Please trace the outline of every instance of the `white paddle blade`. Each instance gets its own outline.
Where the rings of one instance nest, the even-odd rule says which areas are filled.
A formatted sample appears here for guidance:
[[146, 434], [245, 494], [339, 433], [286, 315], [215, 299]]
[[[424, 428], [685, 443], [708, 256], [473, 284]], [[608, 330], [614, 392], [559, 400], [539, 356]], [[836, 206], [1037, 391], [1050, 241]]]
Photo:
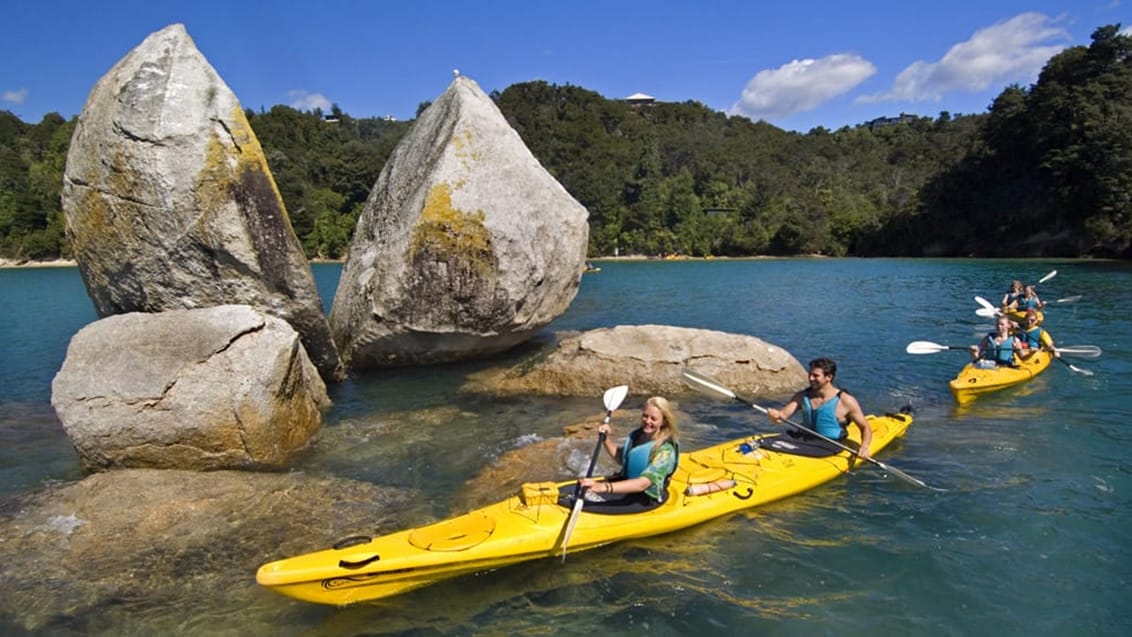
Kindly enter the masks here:
[[993, 318], [998, 315], [998, 311], [992, 308], [981, 307], [975, 310], [975, 314], [981, 317], [986, 318]]
[[932, 354], [948, 350], [951, 347], [927, 341], [915, 341], [908, 344], [905, 351], [910, 354]]
[[1078, 301], [1082, 298], [1082, 295], [1075, 295], [1073, 296], [1057, 299], [1053, 302], [1058, 304], [1065, 303], [1073, 303]]
[[1077, 367], [1077, 366], [1070, 364], [1068, 368], [1074, 372], [1084, 376], [1093, 376], [1094, 372], [1090, 370]]
[[584, 503], [583, 494], [579, 493], [578, 497], [575, 502], [563, 534], [561, 560], [565, 561], [570, 538], [575, 527]]
[[1053, 278], [1058, 274], [1057, 270], [1053, 270], [1038, 280], [1038, 284], [1045, 283]]
[[997, 311], [997, 307], [986, 299], [980, 296], [975, 296], [974, 299], [982, 308], [988, 309], [993, 312]]
[[687, 368], [682, 371], [682, 376], [685, 382], [692, 388], [703, 393], [725, 399], [736, 400], [736, 395], [728, 388], [720, 384], [713, 379]]
[[1091, 359], [1099, 358], [1103, 352], [1098, 346], [1092, 345], [1073, 345], [1075, 346], [1057, 347], [1054, 348], [1059, 354]]
[[619, 407], [626, 397], [629, 389], [628, 385], [621, 385], [606, 390], [603, 396], [603, 403], [608, 413], [614, 411]]

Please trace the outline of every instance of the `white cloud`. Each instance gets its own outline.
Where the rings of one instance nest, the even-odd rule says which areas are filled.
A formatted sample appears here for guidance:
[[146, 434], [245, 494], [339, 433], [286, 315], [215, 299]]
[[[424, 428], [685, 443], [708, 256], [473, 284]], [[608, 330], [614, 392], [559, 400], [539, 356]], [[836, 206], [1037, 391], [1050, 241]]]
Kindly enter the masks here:
[[948, 92], [975, 92], [1020, 81], [1034, 81], [1047, 60], [1064, 49], [1066, 45], [1049, 43], [1055, 40], [1069, 40], [1069, 35], [1065, 29], [1055, 26], [1056, 21], [1041, 13], [1029, 12], [979, 30], [968, 40], [955, 45], [937, 62], [916, 61], [899, 74], [887, 92], [857, 98], [861, 102], [896, 101], [938, 101]]
[[332, 102], [323, 95], [319, 93], [310, 93], [304, 90], [297, 89], [288, 91], [288, 97], [291, 99], [290, 106], [296, 109], [306, 111], [312, 111], [316, 108], [328, 113], [332, 107]]
[[24, 88], [14, 91], [5, 91], [0, 94], [0, 101], [18, 105], [23, 104], [29, 93], [29, 89]]
[[776, 69], [761, 71], [748, 81], [739, 100], [730, 108], [730, 113], [769, 121], [779, 119], [795, 113], [808, 111], [827, 101], [852, 89], [876, 72], [876, 66], [856, 54], [840, 53], [817, 59], [795, 60]]

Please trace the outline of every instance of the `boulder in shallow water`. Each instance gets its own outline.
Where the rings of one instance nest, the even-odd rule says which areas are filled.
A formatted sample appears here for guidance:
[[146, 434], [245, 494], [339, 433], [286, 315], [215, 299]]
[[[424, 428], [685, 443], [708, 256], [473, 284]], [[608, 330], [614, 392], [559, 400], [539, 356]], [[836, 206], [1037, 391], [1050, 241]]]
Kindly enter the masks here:
[[234, 304], [252, 305], [289, 322], [300, 334], [311, 359], [328, 379], [341, 377], [340, 363], [309, 264], [295, 235], [262, 150], [238, 100], [200, 52], [179, 23], [150, 35], [97, 82], [80, 114], [68, 152], [62, 195], [67, 234], [85, 283], [99, 316]]
[[210, 470], [229, 468], [281, 468], [307, 446], [321, 425], [321, 410], [330, 404], [324, 383], [310, 361], [295, 331], [284, 321], [246, 306], [218, 306], [204, 309], [115, 315], [87, 325], [72, 338], [63, 365], [52, 383], [52, 403], [86, 470], [126, 467], [141, 467]]
[[563, 335], [552, 351], [506, 369], [494, 369], [472, 374], [465, 390], [505, 395], [519, 394], [600, 395], [607, 387], [628, 384], [633, 395], [672, 395], [690, 391], [680, 374], [686, 366], [715, 378], [737, 392], [751, 396], [775, 397], [789, 394], [806, 385], [807, 372], [798, 360], [787, 351], [756, 337], [709, 330], [658, 325], [625, 325]]
[[564, 312], [577, 293], [588, 242], [587, 211], [539, 164], [490, 98], [472, 80], [459, 76], [418, 120], [385, 165], [359, 219], [335, 297], [330, 323], [344, 361], [352, 368], [438, 363], [484, 357], [521, 344]]

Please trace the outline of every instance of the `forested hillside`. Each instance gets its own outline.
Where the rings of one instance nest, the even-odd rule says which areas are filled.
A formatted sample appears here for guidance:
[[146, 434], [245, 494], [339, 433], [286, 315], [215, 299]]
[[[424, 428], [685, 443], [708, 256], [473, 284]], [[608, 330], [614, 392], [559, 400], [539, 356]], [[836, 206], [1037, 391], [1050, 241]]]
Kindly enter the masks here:
[[[798, 254], [944, 256], [1132, 256], [1132, 41], [1114, 25], [1095, 30], [1090, 46], [1069, 48], [1050, 60], [1033, 87], [1008, 86], [982, 114], [901, 117], [832, 131], [820, 128], [801, 134], [714, 111], [696, 102], [632, 105], [577, 87], [534, 82], [516, 84], [492, 95], [508, 120], [547, 169], [590, 211], [590, 254], [785, 255]], [[335, 108], [329, 115], [277, 106], [267, 111], [246, 113], [265, 151], [299, 238], [309, 257], [339, 258], [345, 254], [357, 215], [388, 156], [412, 123], [353, 118]], [[67, 147], [75, 123], [52, 113], [37, 124], [26, 124], [8, 112], [0, 112], [0, 257], [37, 259], [67, 256], [59, 194]]]

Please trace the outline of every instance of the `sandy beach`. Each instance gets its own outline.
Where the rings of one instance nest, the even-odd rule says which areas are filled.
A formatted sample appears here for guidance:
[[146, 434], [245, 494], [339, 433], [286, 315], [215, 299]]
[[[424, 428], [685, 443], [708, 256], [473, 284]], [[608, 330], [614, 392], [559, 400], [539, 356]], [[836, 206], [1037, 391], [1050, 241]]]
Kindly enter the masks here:
[[43, 260], [32, 260], [24, 259], [20, 260], [4, 258], [0, 258], [0, 268], [35, 267], [73, 267], [77, 265], [75, 261], [67, 259]]

